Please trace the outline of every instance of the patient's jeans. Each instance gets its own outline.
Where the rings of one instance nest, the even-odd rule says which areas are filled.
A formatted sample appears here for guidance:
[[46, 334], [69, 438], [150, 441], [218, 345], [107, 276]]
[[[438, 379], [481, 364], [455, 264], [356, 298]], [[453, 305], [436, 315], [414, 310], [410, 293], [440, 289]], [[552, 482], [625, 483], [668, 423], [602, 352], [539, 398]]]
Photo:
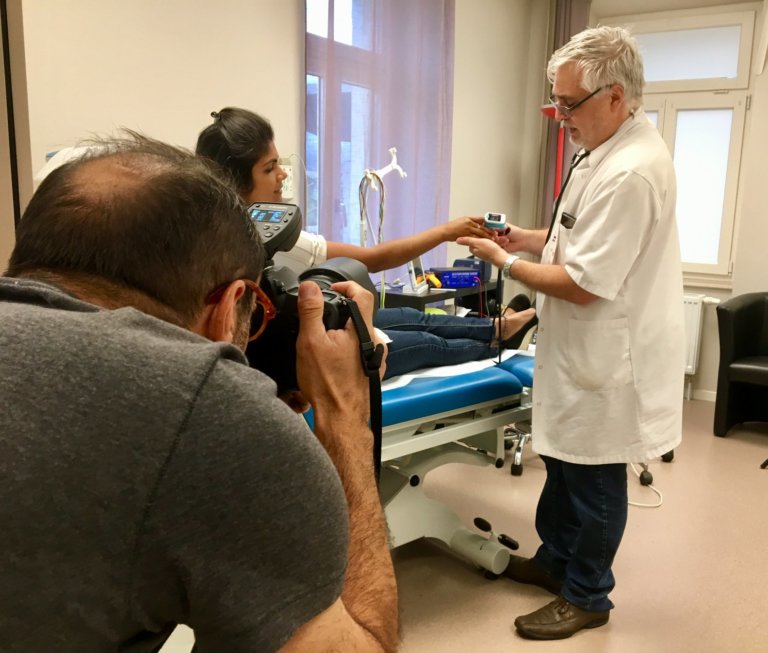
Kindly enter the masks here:
[[536, 516], [536, 528], [542, 544], [533, 558], [555, 578], [563, 581], [562, 595], [573, 604], [585, 610], [602, 611], [611, 609], [613, 604], [608, 597], [615, 585], [611, 567], [623, 535], [627, 519], [627, 464], [584, 465], [564, 462], [547, 456], [541, 456], [546, 466], [547, 476], [538, 504]]
[[461, 317], [453, 315], [427, 314], [412, 308], [387, 308], [378, 310], [374, 318], [374, 325], [386, 333], [393, 340], [388, 345], [385, 379], [421, 368], [455, 364], [482, 359], [496, 355], [497, 349], [489, 344], [494, 336], [492, 319], [488, 318]]

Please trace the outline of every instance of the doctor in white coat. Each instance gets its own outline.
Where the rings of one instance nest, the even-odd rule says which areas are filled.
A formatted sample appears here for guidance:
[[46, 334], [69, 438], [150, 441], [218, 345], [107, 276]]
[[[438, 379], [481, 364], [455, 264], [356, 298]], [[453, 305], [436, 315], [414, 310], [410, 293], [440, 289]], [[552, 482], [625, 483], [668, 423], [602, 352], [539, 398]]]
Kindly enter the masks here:
[[[500, 267], [506, 275], [538, 291], [540, 326], [537, 339], [532, 443], [545, 462], [548, 475], [537, 507], [536, 528], [542, 543], [532, 559], [514, 556], [506, 574], [514, 580], [539, 585], [559, 596], [551, 603], [514, 621], [520, 635], [538, 639], [557, 639], [607, 623], [613, 604], [608, 596], [616, 583], [611, 569], [627, 520], [627, 462], [642, 462], [674, 449], [681, 440], [684, 363], [682, 276], [675, 213], [676, 186], [672, 159], [658, 132], [642, 111], [643, 64], [635, 41], [624, 28], [600, 27], [581, 31], [551, 57], [548, 68], [556, 119], [564, 122], [572, 142], [580, 147], [576, 164], [556, 206], [552, 231], [511, 228], [508, 234], [493, 241], [459, 238], [474, 254]], [[525, 252], [541, 256], [539, 264], [519, 258], [512, 252]]]

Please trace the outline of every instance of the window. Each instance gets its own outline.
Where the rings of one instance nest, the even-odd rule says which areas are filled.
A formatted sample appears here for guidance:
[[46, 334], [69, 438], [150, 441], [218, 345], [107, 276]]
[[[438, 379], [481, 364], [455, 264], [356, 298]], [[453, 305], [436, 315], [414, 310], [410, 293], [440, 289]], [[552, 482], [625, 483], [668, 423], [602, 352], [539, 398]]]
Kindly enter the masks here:
[[712, 12], [694, 16], [687, 12], [668, 12], [663, 19], [652, 15], [603, 19], [603, 23], [625, 25], [636, 35], [643, 56], [646, 80], [644, 99], [646, 114], [656, 125], [673, 155], [678, 184], [676, 209], [686, 285], [728, 286], [731, 267], [731, 251], [736, 218], [736, 204], [746, 110], [748, 106], [749, 65], [753, 35], [754, 11], [728, 13]]
[[[381, 169], [391, 162], [389, 148], [397, 148], [398, 163], [408, 174], [403, 180], [394, 172], [385, 178], [385, 240], [407, 236], [447, 220], [451, 145], [453, 50], [453, 1], [412, 2], [408, 0], [306, 0], [306, 55], [307, 59], [305, 156], [308, 182], [306, 214], [306, 228], [331, 240], [359, 244], [361, 239], [359, 185], [366, 170]], [[378, 197], [368, 194], [368, 214], [376, 227]], [[372, 244], [370, 228], [367, 244]], [[438, 259], [427, 261], [437, 266]]]
[[691, 93], [669, 94], [647, 98], [646, 107], [650, 118], [655, 121], [673, 156], [677, 179], [677, 218], [685, 271], [694, 274], [728, 275], [732, 240], [747, 98], [745, 91], [734, 91], [725, 93]]

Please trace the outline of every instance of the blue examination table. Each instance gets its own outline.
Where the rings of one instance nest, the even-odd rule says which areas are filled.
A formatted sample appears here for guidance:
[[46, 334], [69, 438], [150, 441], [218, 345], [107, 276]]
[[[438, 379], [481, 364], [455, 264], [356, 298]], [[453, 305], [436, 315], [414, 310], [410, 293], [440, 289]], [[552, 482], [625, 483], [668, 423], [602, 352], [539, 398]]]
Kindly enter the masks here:
[[466, 527], [449, 507], [427, 496], [423, 491], [424, 478], [432, 470], [447, 463], [502, 466], [504, 461], [504, 433], [506, 425], [530, 422], [533, 355], [517, 352], [504, 352], [505, 358], [501, 364], [494, 360], [429, 369], [387, 380], [383, 385], [382, 467], [379, 488], [390, 531], [392, 546], [396, 547], [423, 537], [439, 540], [462, 557], [495, 574], [500, 574], [508, 565], [509, 549], [493, 537], [488, 537]]

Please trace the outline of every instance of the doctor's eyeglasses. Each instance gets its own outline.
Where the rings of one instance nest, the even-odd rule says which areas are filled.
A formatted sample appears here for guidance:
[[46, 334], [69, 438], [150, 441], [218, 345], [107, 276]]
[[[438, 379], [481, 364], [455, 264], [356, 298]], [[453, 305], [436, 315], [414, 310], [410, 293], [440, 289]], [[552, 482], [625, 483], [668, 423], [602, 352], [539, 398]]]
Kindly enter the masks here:
[[556, 100], [556, 96], [550, 94], [549, 101], [551, 106], [555, 108], [556, 111], [569, 118], [575, 110], [591, 98], [601, 91], [610, 87], [610, 85], [606, 85], [597, 88], [597, 89], [580, 100], [570, 105], [565, 105], [559, 104]]
[[[258, 338], [264, 331], [268, 323], [277, 315], [277, 311], [271, 300], [257, 283], [248, 279], [241, 279], [244, 283], [252, 292], [255, 298], [256, 304], [251, 319], [251, 324], [248, 342], [251, 342]], [[231, 282], [228, 282], [214, 289], [205, 299], [205, 304], [214, 304], [221, 300], [224, 292]]]

